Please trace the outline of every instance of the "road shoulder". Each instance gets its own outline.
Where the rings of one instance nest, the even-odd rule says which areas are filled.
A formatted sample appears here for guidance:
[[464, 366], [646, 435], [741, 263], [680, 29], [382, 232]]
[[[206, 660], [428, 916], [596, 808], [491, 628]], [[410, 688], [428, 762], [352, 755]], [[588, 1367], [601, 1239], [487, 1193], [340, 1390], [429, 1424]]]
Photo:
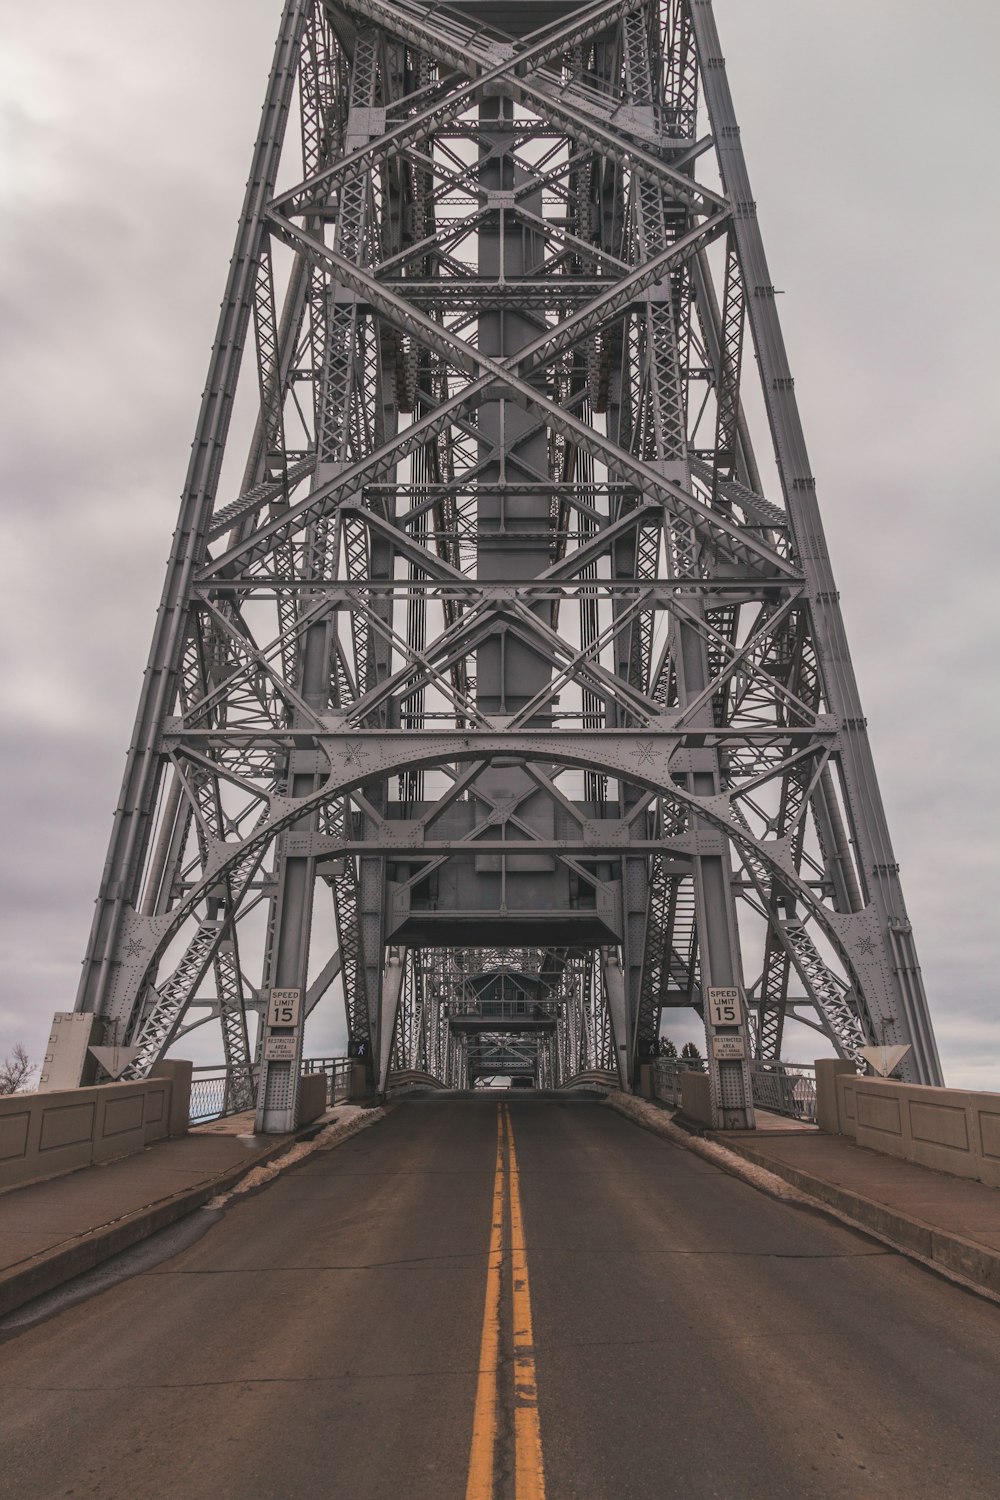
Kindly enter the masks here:
[[[830, 1213], [841, 1222], [869, 1234], [921, 1264], [993, 1300], [1000, 1301], [1000, 1194], [994, 1188], [864, 1150], [844, 1139], [813, 1132], [801, 1135], [694, 1134], [675, 1123], [671, 1112], [657, 1104], [631, 1096], [608, 1095], [608, 1105], [640, 1125], [700, 1155], [772, 1196]], [[920, 1212], [903, 1208], [898, 1200], [905, 1193]]]
[[0, 1198], [0, 1318], [60, 1286], [206, 1205], [221, 1207], [229, 1194], [258, 1189], [317, 1149], [330, 1149], [385, 1116], [385, 1111], [341, 1106], [330, 1110], [297, 1133], [278, 1137], [234, 1136], [211, 1130], [194, 1130], [182, 1137], [154, 1144], [141, 1153], [14, 1190]]

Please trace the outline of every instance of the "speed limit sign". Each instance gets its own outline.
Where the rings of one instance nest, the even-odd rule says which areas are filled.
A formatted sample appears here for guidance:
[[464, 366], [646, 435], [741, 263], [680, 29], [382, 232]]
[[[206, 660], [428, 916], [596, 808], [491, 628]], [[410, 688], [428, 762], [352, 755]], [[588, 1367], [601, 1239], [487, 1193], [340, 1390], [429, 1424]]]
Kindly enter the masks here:
[[270, 992], [267, 1016], [267, 1024], [271, 1027], [292, 1027], [298, 1025], [300, 1006], [301, 991], [297, 988], [274, 988]]
[[734, 987], [709, 987], [707, 994], [710, 1024], [714, 1027], [737, 1026], [741, 1024], [740, 998], [738, 989]]

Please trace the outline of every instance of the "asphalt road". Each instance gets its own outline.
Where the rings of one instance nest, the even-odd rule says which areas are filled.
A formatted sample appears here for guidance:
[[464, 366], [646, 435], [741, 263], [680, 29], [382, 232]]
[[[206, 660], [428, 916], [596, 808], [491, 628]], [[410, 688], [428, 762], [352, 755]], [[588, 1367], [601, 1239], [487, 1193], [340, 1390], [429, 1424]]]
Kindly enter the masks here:
[[[508, 1149], [503, 1160], [505, 1202], [496, 1384], [494, 1479], [496, 1500], [517, 1500], [541, 1493], [529, 1474], [515, 1497], [515, 1409], [534, 1399], [514, 1380], [513, 1345], [528, 1289], [546, 1500], [665, 1500], [708, 1497], [991, 1497], [1000, 1495], [1000, 1310], [822, 1216], [777, 1202], [598, 1104], [518, 1099], [510, 1100], [526, 1249], [520, 1272]], [[197, 1244], [0, 1343], [0, 1494], [25, 1500], [96, 1496], [118, 1500], [465, 1500], [473, 1423], [485, 1387], [479, 1377], [497, 1160], [497, 1102], [489, 1100], [403, 1103], [388, 1118], [332, 1152], [318, 1153], [255, 1196], [233, 1202]]]

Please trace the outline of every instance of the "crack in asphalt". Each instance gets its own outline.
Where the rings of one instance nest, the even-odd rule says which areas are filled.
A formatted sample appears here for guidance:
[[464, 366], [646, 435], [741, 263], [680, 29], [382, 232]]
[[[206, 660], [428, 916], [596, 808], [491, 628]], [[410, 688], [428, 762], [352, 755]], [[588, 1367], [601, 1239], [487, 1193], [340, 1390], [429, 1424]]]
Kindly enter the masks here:
[[[482, 1270], [487, 1258], [482, 1252], [466, 1252], [452, 1256], [420, 1257], [365, 1263], [328, 1263], [313, 1265], [276, 1265], [272, 1263], [265, 1266], [255, 1267], [169, 1269], [163, 1270], [153, 1269], [143, 1274], [166, 1278], [177, 1277], [263, 1275], [300, 1272], [304, 1273], [377, 1270], [386, 1269], [432, 1269], [438, 1266], [454, 1269]], [[468, 1265], [458, 1266], [459, 1261], [469, 1261]]]
[[161, 1390], [194, 1391], [192, 1390], [260, 1386], [294, 1386], [366, 1381], [401, 1381], [470, 1378], [478, 1374], [478, 1365], [439, 1370], [361, 1373], [350, 1371], [339, 1374], [319, 1374], [296, 1377], [292, 1376], [263, 1377], [259, 1376], [234, 1377], [230, 1379], [142, 1383], [134, 1381], [115, 1385], [38, 1385], [19, 1382], [15, 1385], [0, 1384], [0, 1390], [8, 1389], [37, 1394], [87, 1394], [100, 1395], [118, 1392], [145, 1392]]
[[[153, 1269], [141, 1274], [165, 1278], [269, 1275], [288, 1273], [312, 1273], [443, 1268], [480, 1270], [486, 1258], [476, 1251], [452, 1256], [421, 1257], [364, 1263], [328, 1263], [309, 1265], [269, 1265], [257, 1267]], [[808, 1252], [671, 1249], [628, 1252], [575, 1251], [552, 1247], [533, 1247], [533, 1253], [538, 1256], [546, 1254], [558, 1255], [561, 1261], [576, 1259], [643, 1260], [680, 1257], [695, 1258], [824, 1261], [898, 1257], [901, 1253], [889, 1248], [838, 1252]]]

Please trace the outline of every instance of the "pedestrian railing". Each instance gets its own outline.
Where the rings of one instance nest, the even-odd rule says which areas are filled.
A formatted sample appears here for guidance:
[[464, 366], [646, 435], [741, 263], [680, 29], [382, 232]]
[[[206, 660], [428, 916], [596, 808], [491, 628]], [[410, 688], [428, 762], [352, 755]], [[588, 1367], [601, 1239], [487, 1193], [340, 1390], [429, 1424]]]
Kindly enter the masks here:
[[325, 1073], [327, 1077], [327, 1106], [346, 1100], [350, 1093], [352, 1059], [345, 1056], [316, 1057], [302, 1060], [302, 1073]]
[[552, 1020], [557, 1019], [560, 1011], [560, 1004], [556, 1001], [464, 999], [450, 1001], [446, 1010], [450, 1018], [480, 1018], [486, 1020], [499, 1019]]
[[751, 1077], [753, 1100], [755, 1107], [809, 1123], [816, 1122], [816, 1089], [815, 1066], [808, 1064], [752, 1062]]
[[[754, 1105], [758, 1108], [809, 1123], [815, 1122], [816, 1112], [815, 1067], [810, 1064], [784, 1063], [762, 1063], [754, 1061], [750, 1065], [751, 1086]], [[685, 1071], [704, 1072], [705, 1065], [703, 1059], [681, 1059], [658, 1057], [653, 1062], [655, 1095], [664, 1102], [679, 1108], [681, 1101], [681, 1078]]]
[[[751, 1063], [751, 1079], [754, 1105], [760, 1108], [810, 1123], [815, 1121], [816, 1103], [815, 1068], [808, 1064], [777, 1063], [773, 1064]], [[246, 1087], [236, 1090], [230, 1069], [219, 1065], [194, 1067], [189, 1115], [191, 1124], [205, 1123], [249, 1107]], [[681, 1076], [686, 1071], [704, 1071], [704, 1060], [657, 1057], [653, 1065], [656, 1097], [677, 1107], [681, 1102]], [[351, 1059], [343, 1055], [303, 1059], [302, 1071], [308, 1073], [322, 1072], [327, 1076], [327, 1105], [347, 1100], [350, 1092]]]
[[684, 1072], [704, 1072], [704, 1061], [700, 1058], [687, 1059], [671, 1058], [661, 1056], [654, 1059], [654, 1081], [656, 1097], [667, 1103], [679, 1107], [681, 1103], [681, 1077]]
[[206, 1123], [234, 1112], [232, 1098], [231, 1071], [223, 1065], [210, 1066], [195, 1066], [193, 1070], [189, 1110], [190, 1124]]
[[[193, 1068], [189, 1118], [190, 1124], [202, 1124], [254, 1107], [256, 1070], [253, 1083], [244, 1076], [237, 1080], [230, 1069], [223, 1065], [206, 1065]], [[303, 1073], [325, 1072], [327, 1079], [327, 1105], [347, 1099], [349, 1095], [351, 1060], [343, 1056], [302, 1059]]]

